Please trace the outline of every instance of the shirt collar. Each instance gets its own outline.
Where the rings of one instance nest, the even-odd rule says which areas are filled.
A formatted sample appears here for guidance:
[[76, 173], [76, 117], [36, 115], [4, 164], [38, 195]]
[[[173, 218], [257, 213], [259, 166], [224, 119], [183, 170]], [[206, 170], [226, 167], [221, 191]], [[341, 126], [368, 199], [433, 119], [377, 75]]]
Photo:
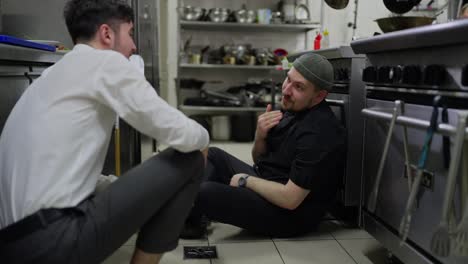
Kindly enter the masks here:
[[290, 115], [298, 117], [302, 116], [312, 111], [313, 111], [326, 104], [326, 100], [325, 99], [310, 108], [305, 109], [301, 111], [297, 112], [286, 111], [282, 110], [283, 114]]
[[91, 46], [86, 44], [76, 44], [73, 49], [75, 51], [88, 51], [93, 50], [95, 49]]

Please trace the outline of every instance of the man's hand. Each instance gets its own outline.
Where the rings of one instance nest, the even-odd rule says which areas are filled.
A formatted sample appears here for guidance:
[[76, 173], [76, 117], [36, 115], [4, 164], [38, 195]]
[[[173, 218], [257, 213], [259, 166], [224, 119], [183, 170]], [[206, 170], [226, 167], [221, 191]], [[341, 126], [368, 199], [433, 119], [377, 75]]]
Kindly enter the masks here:
[[256, 132], [256, 139], [264, 140], [267, 136], [268, 131], [279, 123], [283, 115], [280, 110], [272, 111], [272, 107], [271, 104], [268, 104], [265, 113], [264, 113], [258, 117]]
[[238, 187], [239, 183], [238, 183], [240, 178], [243, 177], [247, 176], [249, 174], [242, 173], [237, 174], [233, 175], [230, 182], [230, 186], [234, 187]]

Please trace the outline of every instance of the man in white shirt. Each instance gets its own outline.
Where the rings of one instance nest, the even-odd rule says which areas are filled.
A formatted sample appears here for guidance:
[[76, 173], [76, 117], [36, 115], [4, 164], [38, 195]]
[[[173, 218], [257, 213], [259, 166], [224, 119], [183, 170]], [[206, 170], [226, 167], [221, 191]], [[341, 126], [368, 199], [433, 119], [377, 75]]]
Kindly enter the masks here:
[[[206, 149], [210, 140], [207, 131], [202, 127], [162, 100], [145, 78], [128, 60], [136, 48], [132, 38], [133, 30], [133, 10], [122, 0], [72, 0], [67, 3], [64, 13], [66, 24], [76, 47], [57, 63], [45, 71], [25, 92], [13, 109], [5, 125], [0, 138], [0, 263], [99, 263], [122, 245], [131, 235], [140, 230], [132, 263], [159, 263], [162, 253], [172, 250], [177, 246], [179, 234], [196, 195], [204, 168], [203, 157], [199, 150]], [[128, 123], [141, 132], [172, 148], [157, 155], [126, 173], [101, 193], [92, 195], [101, 172], [115, 119], [116, 113]]]

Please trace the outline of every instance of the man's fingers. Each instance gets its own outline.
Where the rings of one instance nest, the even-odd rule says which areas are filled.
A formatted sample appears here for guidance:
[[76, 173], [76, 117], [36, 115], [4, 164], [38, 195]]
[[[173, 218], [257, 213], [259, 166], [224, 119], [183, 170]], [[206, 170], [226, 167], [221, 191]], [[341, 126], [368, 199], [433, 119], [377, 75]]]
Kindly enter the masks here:
[[274, 121], [270, 123], [265, 127], [268, 129], [268, 130], [275, 126], [279, 124], [279, 121]]
[[278, 110], [274, 110], [276, 111], [267, 112], [259, 116], [259, 120], [261, 119], [274, 117], [277, 116], [282, 116], [282, 113]]
[[272, 109], [272, 108], [271, 104], [268, 104], [265, 113], [266, 111], [266, 113], [271, 111]]

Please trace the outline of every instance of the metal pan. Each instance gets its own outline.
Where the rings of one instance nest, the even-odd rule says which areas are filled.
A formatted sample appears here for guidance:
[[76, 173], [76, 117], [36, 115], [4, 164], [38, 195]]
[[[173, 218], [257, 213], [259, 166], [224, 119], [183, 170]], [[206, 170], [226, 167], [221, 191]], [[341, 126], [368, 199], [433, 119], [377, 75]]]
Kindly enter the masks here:
[[385, 33], [390, 32], [407, 29], [421, 26], [430, 25], [436, 19], [432, 17], [426, 17], [418, 16], [420, 17], [408, 16], [399, 16], [397, 17], [389, 17], [377, 19], [375, 20], [378, 24], [381, 30]]
[[342, 9], [346, 8], [349, 2], [349, 0], [325, 0], [326, 4], [332, 8], [335, 9]]
[[419, 4], [422, 0], [384, 0], [384, 4], [387, 9], [394, 13], [401, 14], [408, 12], [414, 7]]

